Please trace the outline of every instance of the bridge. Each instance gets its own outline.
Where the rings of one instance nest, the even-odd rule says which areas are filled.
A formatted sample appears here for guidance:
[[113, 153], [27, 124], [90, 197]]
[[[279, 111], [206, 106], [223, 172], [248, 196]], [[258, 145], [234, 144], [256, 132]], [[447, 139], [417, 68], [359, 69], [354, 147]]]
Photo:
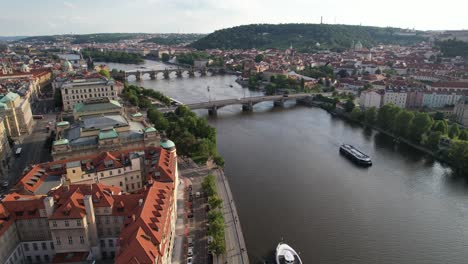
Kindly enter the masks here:
[[186, 68], [166, 69], [162, 70], [148, 69], [139, 69], [135, 70], [125, 71], [125, 78], [128, 79], [131, 75], [135, 76], [136, 80], [139, 81], [143, 78], [144, 75], [148, 74], [151, 80], [157, 80], [158, 75], [162, 74], [165, 79], [169, 79], [173, 72], [178, 78], [182, 77], [184, 73], [187, 73], [189, 77], [196, 77], [195, 73], [199, 73], [201, 77], [202, 76], [206, 76], [209, 71], [212, 75], [217, 74], [222, 74], [226, 73], [226, 69], [223, 67], [209, 67], [197, 68], [191, 67], [190, 68]]
[[[329, 95], [329, 93], [299, 93], [297, 94], [279, 95], [263, 96], [249, 97], [234, 99], [228, 99], [188, 104], [184, 105], [192, 110], [204, 109], [208, 109], [210, 115], [217, 115], [217, 110], [225, 106], [232, 105], [242, 105], [242, 111], [252, 111], [255, 104], [262, 102], [268, 101], [272, 101], [275, 106], [283, 106], [285, 101], [290, 100], [294, 100], [302, 102], [306, 102], [312, 99], [319, 94], [325, 95]], [[171, 107], [173, 108], [168, 109], [169, 111], [177, 109], [175, 107]]]

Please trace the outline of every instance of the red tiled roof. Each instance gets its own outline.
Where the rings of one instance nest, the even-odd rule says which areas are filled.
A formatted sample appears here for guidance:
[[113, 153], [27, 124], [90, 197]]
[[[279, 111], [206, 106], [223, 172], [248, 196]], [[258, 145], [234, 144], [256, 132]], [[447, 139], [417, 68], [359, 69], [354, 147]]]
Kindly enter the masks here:
[[[164, 236], [170, 231], [171, 225], [171, 218], [174, 202], [173, 198], [174, 188], [174, 182], [167, 183], [155, 182], [148, 190], [144, 199], [143, 205], [139, 209], [139, 213], [135, 215], [135, 218], [129, 218], [119, 238], [119, 251], [114, 263], [153, 263], [155, 258], [161, 258], [166, 246], [166, 243], [161, 244]], [[165, 242], [168, 242], [168, 238]]]

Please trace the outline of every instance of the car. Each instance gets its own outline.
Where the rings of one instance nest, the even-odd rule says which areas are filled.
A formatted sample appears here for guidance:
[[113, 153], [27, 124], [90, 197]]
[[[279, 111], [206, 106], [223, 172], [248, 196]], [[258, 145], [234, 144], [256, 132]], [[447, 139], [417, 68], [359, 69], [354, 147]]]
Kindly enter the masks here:
[[207, 242], [209, 243], [207, 244], [211, 244], [213, 241], [213, 237], [212, 236], [208, 236]]
[[1, 183], [1, 187], [3, 188], [7, 188], [9, 186], [9, 182], [8, 181], [4, 181]]
[[193, 247], [193, 237], [188, 237], [188, 245], [189, 247]]
[[192, 257], [188, 257], [187, 260], [187, 264], [193, 264], [193, 258]]
[[192, 185], [189, 185], [188, 188], [189, 191], [192, 191]]
[[199, 198], [201, 196], [200, 192], [196, 192], [195, 196], [197, 197], [195, 198]]
[[188, 247], [188, 250], [187, 255], [189, 256], [193, 256], [193, 247]]

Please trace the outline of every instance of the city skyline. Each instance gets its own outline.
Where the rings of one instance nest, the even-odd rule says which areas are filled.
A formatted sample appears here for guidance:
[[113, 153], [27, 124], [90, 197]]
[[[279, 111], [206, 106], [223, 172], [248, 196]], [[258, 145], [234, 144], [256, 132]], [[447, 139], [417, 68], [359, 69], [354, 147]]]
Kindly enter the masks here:
[[172, 1], [156, 0], [136, 0], [132, 1], [116, 0], [104, 0], [97, 2], [86, 0], [77, 0], [11, 1], [1, 0], [1, 6], [8, 11], [0, 16], [0, 24], [5, 26], [0, 28], [0, 36], [20, 36], [66, 34], [81, 34], [105, 32], [188, 33], [210, 33], [219, 29], [241, 25], [260, 23], [320, 23], [322, 17], [325, 24], [347, 24], [386, 27], [386, 26], [424, 30], [461, 30], [468, 22], [463, 13], [468, 4], [459, 0], [447, 0], [443, 6], [431, 2], [395, 0], [383, 9], [372, 0], [359, 0], [350, 5], [345, 5], [343, 1], [333, 0], [324, 2], [299, 0], [292, 0], [285, 3], [281, 1], [256, 1], [240, 0], [236, 2], [207, 0], [176, 0]]

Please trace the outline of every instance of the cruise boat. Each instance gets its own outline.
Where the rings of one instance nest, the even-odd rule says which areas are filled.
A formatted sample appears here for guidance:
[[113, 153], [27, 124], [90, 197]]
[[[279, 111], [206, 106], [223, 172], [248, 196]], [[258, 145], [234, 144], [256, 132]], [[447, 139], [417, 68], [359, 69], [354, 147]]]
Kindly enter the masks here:
[[302, 264], [302, 260], [300, 259], [299, 255], [293, 248], [288, 245], [284, 243], [280, 242], [277, 247], [276, 250], [276, 263], [279, 264]]
[[349, 159], [358, 164], [364, 166], [371, 166], [372, 164], [370, 157], [351, 145], [345, 144], [344, 144], [340, 146], [340, 153], [345, 156]]

